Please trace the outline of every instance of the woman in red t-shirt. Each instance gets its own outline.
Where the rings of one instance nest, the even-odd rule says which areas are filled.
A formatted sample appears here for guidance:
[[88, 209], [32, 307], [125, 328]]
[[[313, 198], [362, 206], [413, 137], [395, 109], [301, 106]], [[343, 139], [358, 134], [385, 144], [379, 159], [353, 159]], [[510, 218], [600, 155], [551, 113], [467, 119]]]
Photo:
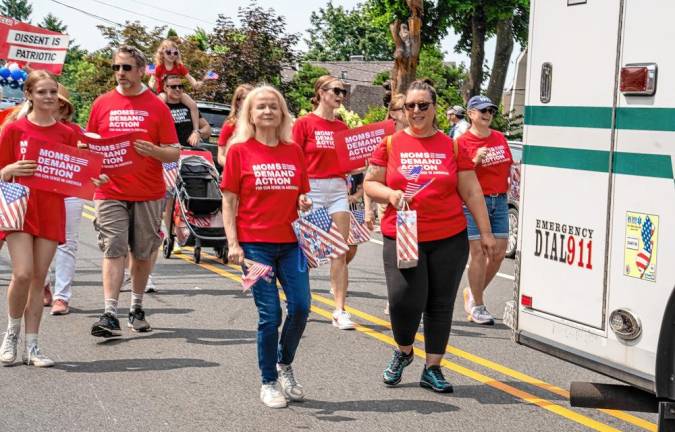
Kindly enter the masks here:
[[475, 167], [476, 175], [481, 186], [488, 211], [492, 234], [496, 239], [497, 253], [491, 260], [484, 254], [480, 242], [481, 234], [471, 213], [465, 208], [470, 251], [468, 274], [469, 287], [463, 289], [464, 308], [470, 321], [485, 325], [494, 325], [494, 317], [487, 311], [484, 301], [484, 291], [496, 274], [505, 256], [509, 234], [508, 209], [508, 183], [512, 161], [512, 157], [506, 138], [499, 132], [489, 128], [498, 107], [487, 96], [474, 96], [469, 101], [467, 108], [472, 127], [458, 138], [458, 146], [469, 155]]
[[[419, 385], [439, 392], [452, 392], [452, 386], [445, 380], [440, 367], [449, 336], [455, 297], [468, 257], [468, 243], [465, 218], [462, 209], [463, 199], [475, 216], [482, 235], [481, 243], [487, 255], [492, 255], [496, 243], [491, 234], [484, 200], [470, 160], [465, 153], [454, 154], [452, 139], [435, 128], [436, 90], [425, 81], [414, 81], [406, 94], [405, 110], [409, 126], [384, 140], [372, 156], [365, 181], [365, 191], [374, 201], [388, 204], [381, 226], [384, 244], [383, 257], [393, 335], [398, 347], [383, 374], [384, 384], [395, 385], [400, 382], [404, 368], [413, 361], [413, 344], [422, 315], [424, 319], [426, 362]], [[416, 268], [399, 269], [397, 264], [396, 229], [397, 210], [401, 208], [405, 200], [417, 214], [418, 250], [419, 259]], [[412, 189], [413, 183], [419, 186], [419, 192], [411, 198], [403, 192]]]
[[[57, 245], [65, 241], [65, 211], [63, 195], [32, 189], [29, 196], [22, 231], [3, 231], [0, 235], [8, 244], [12, 267], [12, 280], [8, 289], [8, 327], [0, 351], [0, 363], [9, 364], [15, 362], [22, 318], [25, 320], [25, 339], [26, 347], [23, 357], [24, 363], [41, 367], [53, 366], [54, 362], [40, 351], [38, 344], [38, 335], [43, 306], [43, 284]], [[30, 109], [27, 116], [6, 125], [0, 135], [0, 178], [5, 181], [33, 175], [38, 167], [36, 161], [23, 159], [25, 144], [31, 140], [77, 146], [77, 136], [71, 129], [54, 119], [53, 114], [58, 107], [58, 84], [55, 78], [45, 71], [32, 71], [24, 84], [25, 93]]]
[[[235, 134], [231, 141], [226, 157], [221, 186], [223, 193], [223, 216], [229, 251], [227, 256], [231, 262], [242, 265], [244, 272], [254, 271], [251, 261], [272, 267], [269, 279], [260, 278], [251, 288], [259, 314], [257, 343], [258, 361], [262, 377], [261, 400], [267, 407], [278, 408], [287, 406], [287, 400], [298, 401], [304, 398], [303, 387], [296, 382], [291, 364], [305, 327], [310, 308], [309, 273], [298, 265], [301, 254], [291, 223], [298, 217], [298, 210], [305, 211], [311, 207], [311, 202], [305, 195], [310, 189], [302, 151], [291, 139], [291, 119], [284, 97], [273, 87], [263, 86], [250, 91], [243, 103]], [[282, 317], [277, 278], [286, 296], [287, 312], [280, 338], [278, 331]]]
[[[293, 127], [293, 139], [304, 150], [311, 190], [308, 195], [316, 207], [325, 207], [336, 227], [347, 241], [350, 224], [350, 219], [346, 173], [341, 169], [334, 143], [334, 133], [348, 129], [347, 125], [335, 117], [335, 110], [340, 107], [347, 93], [341, 80], [325, 74], [315, 81], [313, 101], [314, 111], [296, 121]], [[330, 283], [335, 302], [335, 309], [332, 315], [334, 326], [342, 330], [348, 330], [356, 328], [349, 313], [344, 310], [348, 286], [348, 275], [346, 254], [331, 260]]]
[[225, 158], [228, 142], [234, 134], [236, 124], [242, 104], [247, 95], [254, 88], [249, 84], [242, 84], [237, 87], [234, 92], [231, 103], [231, 110], [227, 119], [223, 123], [218, 139], [218, 146], [217, 161], [221, 166], [225, 166]]

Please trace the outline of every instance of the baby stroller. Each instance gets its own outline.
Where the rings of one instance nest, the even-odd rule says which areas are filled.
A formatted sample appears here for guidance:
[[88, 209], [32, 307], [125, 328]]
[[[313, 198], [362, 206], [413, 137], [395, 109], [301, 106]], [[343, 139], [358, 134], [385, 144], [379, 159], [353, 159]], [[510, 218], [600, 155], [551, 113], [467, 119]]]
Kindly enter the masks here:
[[179, 246], [193, 246], [195, 264], [200, 262], [202, 247], [213, 247], [217, 256], [227, 264], [227, 246], [221, 210], [222, 196], [219, 187], [219, 175], [214, 165], [204, 157], [194, 155], [182, 156], [178, 164], [178, 172], [176, 178], [172, 205], [173, 211], [167, 237], [164, 242], [163, 251], [165, 259], [170, 257], [176, 240]]

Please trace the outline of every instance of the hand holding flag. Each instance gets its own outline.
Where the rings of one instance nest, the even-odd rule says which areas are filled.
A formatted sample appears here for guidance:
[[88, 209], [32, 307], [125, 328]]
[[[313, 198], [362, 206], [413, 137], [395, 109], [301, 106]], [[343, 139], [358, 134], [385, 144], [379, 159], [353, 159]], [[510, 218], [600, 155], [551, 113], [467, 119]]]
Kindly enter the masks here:
[[273, 275], [272, 267], [249, 259], [245, 259], [241, 269], [246, 269], [246, 273], [242, 276], [241, 280], [243, 291], [246, 291], [252, 287], [258, 280], [262, 278], [269, 283], [271, 283]]

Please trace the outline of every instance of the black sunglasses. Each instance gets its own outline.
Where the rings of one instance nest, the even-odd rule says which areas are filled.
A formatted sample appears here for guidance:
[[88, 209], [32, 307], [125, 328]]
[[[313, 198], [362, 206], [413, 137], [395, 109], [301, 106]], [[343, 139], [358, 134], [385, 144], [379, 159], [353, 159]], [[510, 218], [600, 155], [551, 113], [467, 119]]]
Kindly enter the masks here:
[[165, 87], [175, 90], [182, 90], [184, 89], [184, 85], [182, 84], [179, 84], [175, 85], [168, 85]]
[[497, 111], [493, 108], [482, 108], [484, 109], [479, 109], [478, 111], [483, 114], [488, 113], [492, 115], [494, 115], [496, 112]]
[[333, 88], [324, 88], [324, 90], [328, 91], [332, 91], [336, 96], [340, 96], [340, 95], [344, 97], [347, 95], [347, 90], [345, 89], [340, 88], [336, 87], [331, 87]]
[[113, 64], [112, 67], [113, 71], [117, 72], [118, 71], [121, 69], [128, 72], [129, 70], [130, 72], [133, 68], [133, 66], [129, 64]]
[[179, 52], [178, 50], [165, 50], [165, 54], [170, 55], [178, 56]]
[[408, 111], [414, 111], [414, 110], [416, 106], [418, 107], [420, 111], [425, 111], [434, 103], [430, 102], [421, 102], [417, 103], [413, 102], [414, 103], [405, 103], [404, 106]]

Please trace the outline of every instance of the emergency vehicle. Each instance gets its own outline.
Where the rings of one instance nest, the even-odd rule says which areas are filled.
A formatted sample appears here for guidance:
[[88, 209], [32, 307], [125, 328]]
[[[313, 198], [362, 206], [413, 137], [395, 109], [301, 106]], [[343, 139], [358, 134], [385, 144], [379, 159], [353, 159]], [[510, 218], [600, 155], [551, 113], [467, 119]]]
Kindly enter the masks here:
[[571, 387], [571, 405], [659, 412], [659, 431], [675, 431], [675, 132], [675, 0], [531, 0], [528, 52], [523, 159], [521, 169], [520, 212], [516, 261], [514, 300], [508, 304], [504, 320], [513, 328], [515, 341], [628, 383], [620, 386], [574, 383]]

